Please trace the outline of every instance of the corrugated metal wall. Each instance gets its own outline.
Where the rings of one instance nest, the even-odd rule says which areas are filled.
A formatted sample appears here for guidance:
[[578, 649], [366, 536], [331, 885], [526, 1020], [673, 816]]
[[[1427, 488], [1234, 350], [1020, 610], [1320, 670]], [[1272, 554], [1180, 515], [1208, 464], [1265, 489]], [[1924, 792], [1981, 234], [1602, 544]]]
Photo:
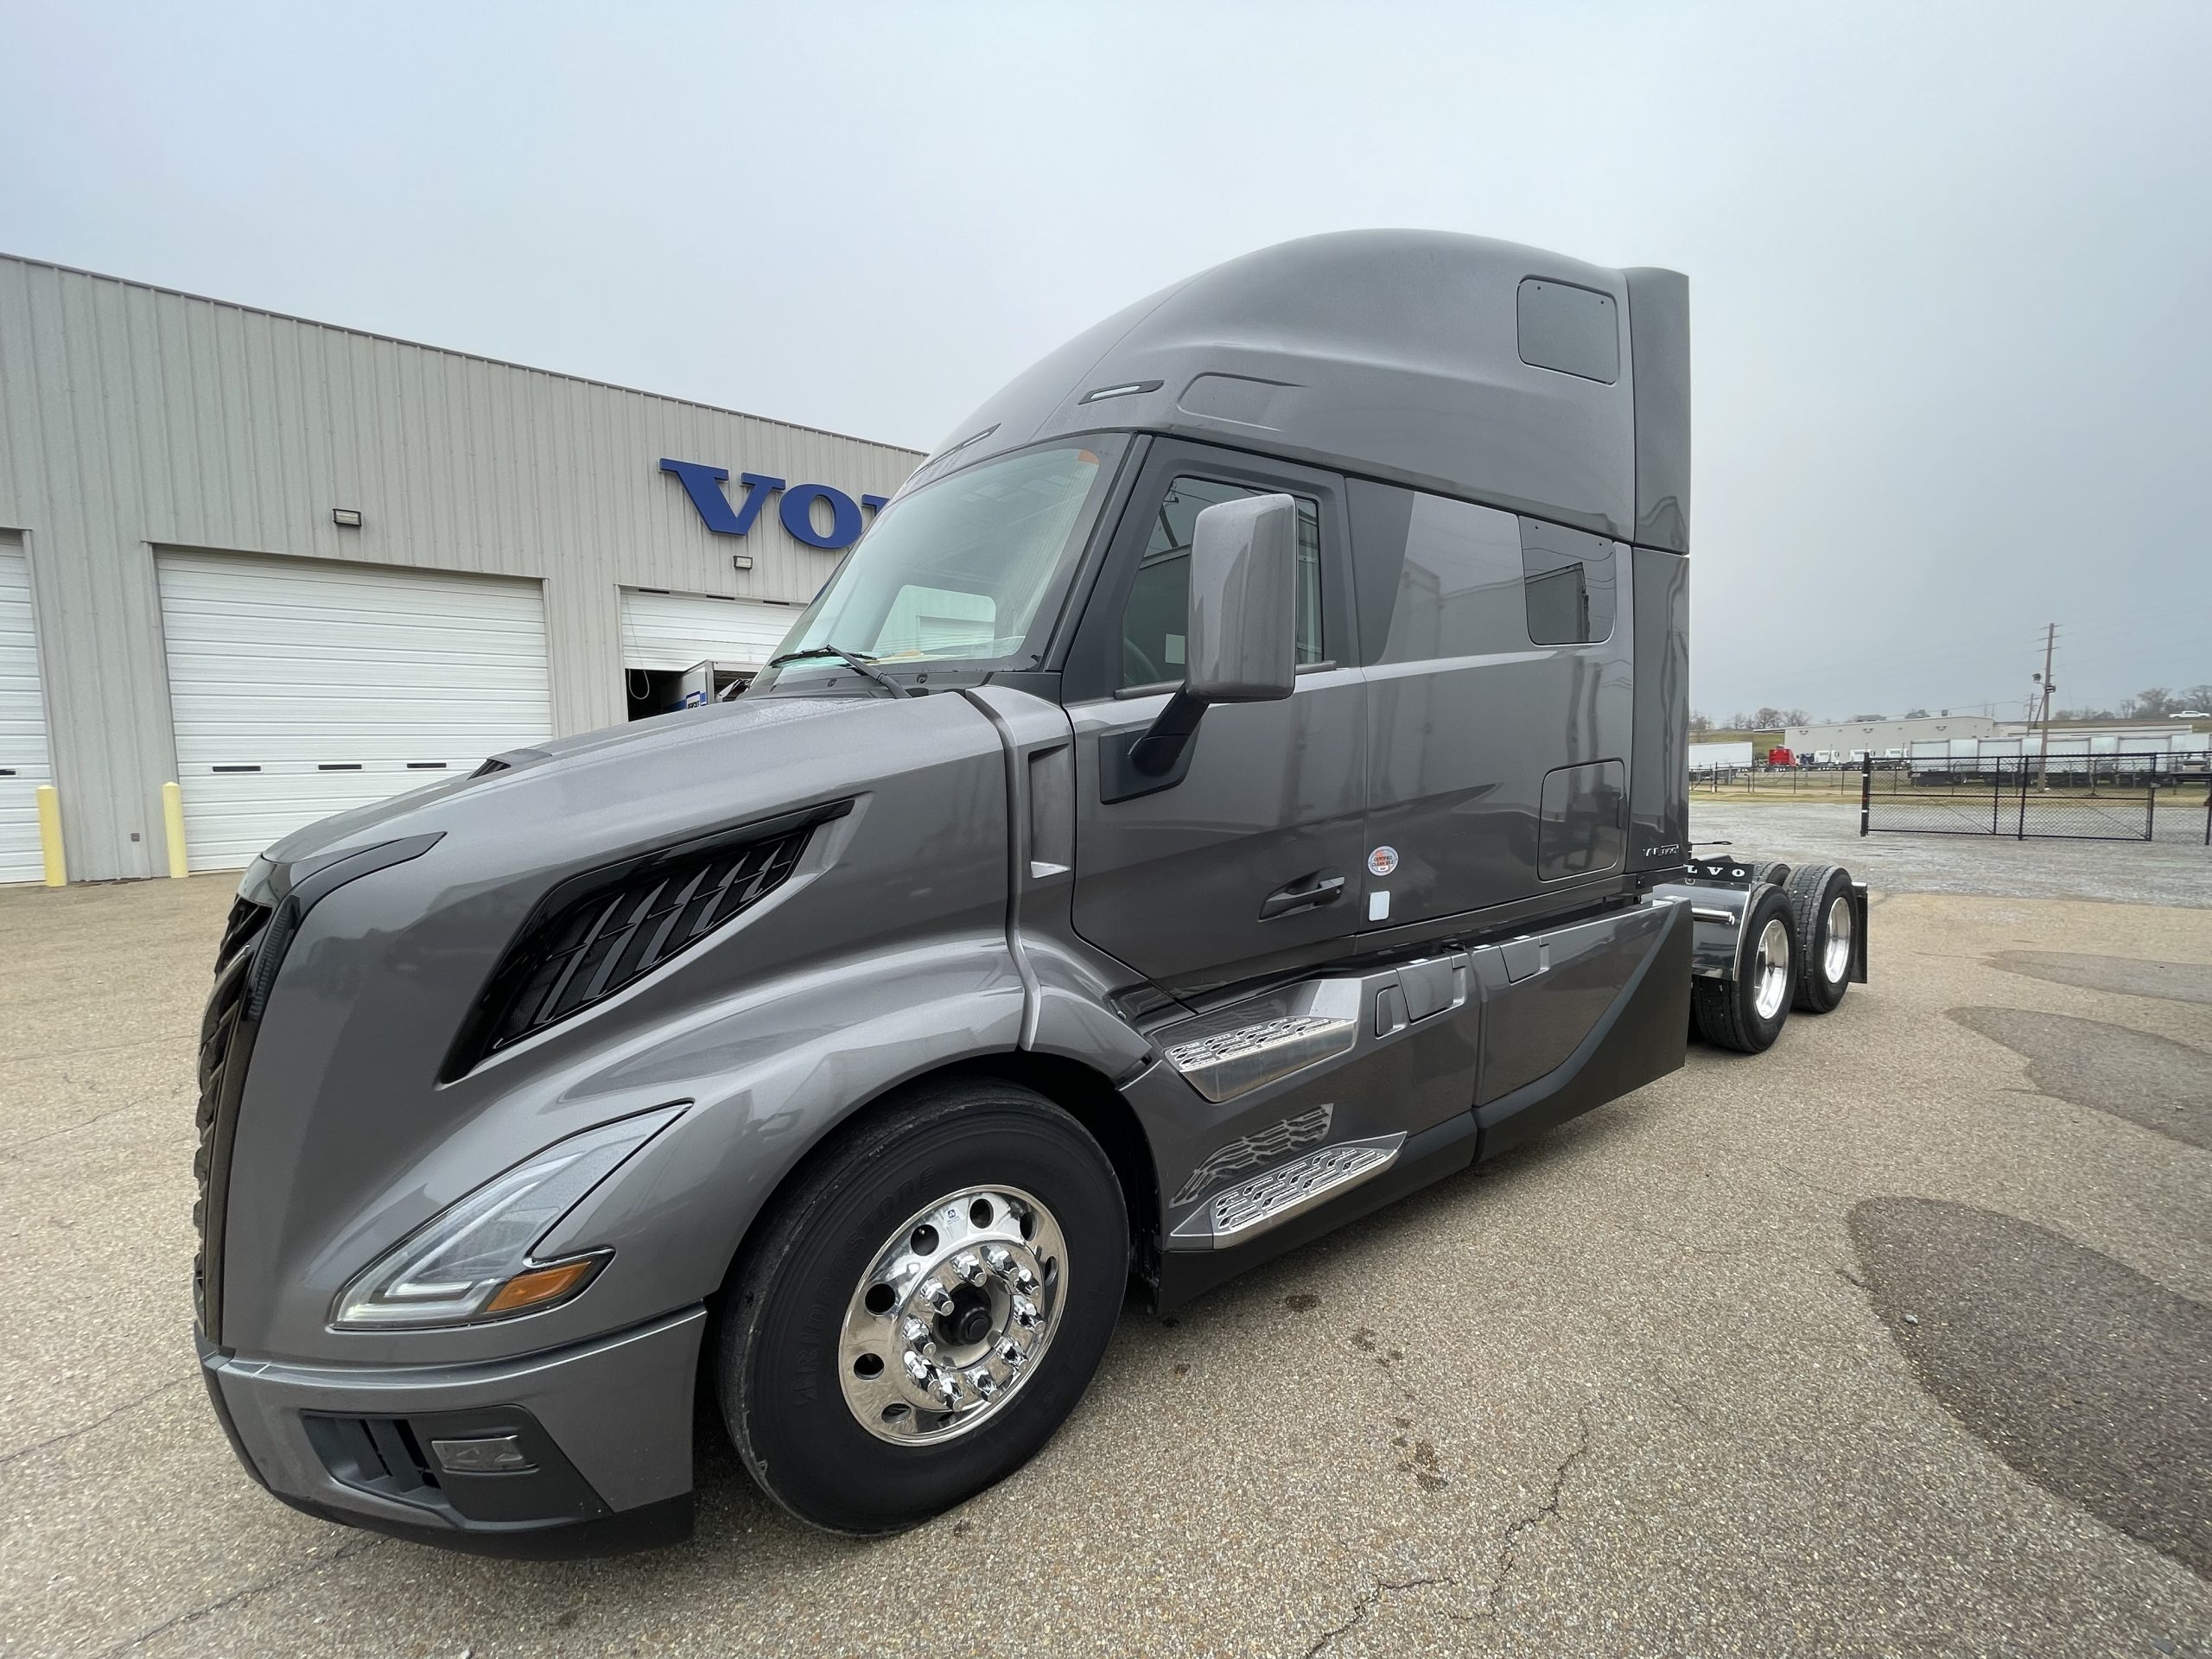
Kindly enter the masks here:
[[[852, 495], [891, 493], [920, 460], [918, 453], [0, 255], [0, 531], [21, 531], [29, 558], [54, 765], [73, 877], [151, 875], [164, 868], [158, 791], [175, 766], [154, 555], [157, 547], [247, 551], [531, 576], [544, 582], [556, 733], [582, 731], [624, 719], [619, 589], [624, 586], [804, 601], [838, 556], [791, 538], [769, 505], [742, 540], [709, 533], [676, 479], [658, 471], [662, 456], [836, 486]], [[359, 531], [333, 524], [338, 506], [365, 514]]]
[[709, 659], [756, 667], [764, 664], [802, 613], [788, 606], [729, 601], [685, 594], [627, 590], [621, 597], [622, 652], [625, 662], [639, 668], [679, 671]]

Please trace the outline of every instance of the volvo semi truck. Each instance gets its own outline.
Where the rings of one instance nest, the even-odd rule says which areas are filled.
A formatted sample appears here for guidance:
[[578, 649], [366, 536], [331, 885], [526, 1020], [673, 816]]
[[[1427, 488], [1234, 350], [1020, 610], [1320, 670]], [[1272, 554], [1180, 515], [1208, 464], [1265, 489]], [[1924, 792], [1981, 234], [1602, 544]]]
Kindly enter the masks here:
[[1690, 397], [1687, 282], [1450, 233], [1374, 232], [1314, 237], [1232, 259], [1130, 307], [1054, 351], [958, 425], [845, 557], [762, 674], [735, 700], [488, 759], [477, 774], [325, 821], [276, 843], [245, 873], [220, 944], [200, 1054], [197, 1346], [214, 1410], [253, 1478], [301, 1510], [433, 1543], [517, 1554], [613, 1552], [681, 1536], [692, 1514], [695, 1405], [709, 1402], [760, 1487], [804, 1521], [858, 1535], [908, 1528], [983, 1490], [1038, 1452], [1082, 1396], [1128, 1298], [1168, 1310], [1258, 1262], [1679, 1068], [1690, 1035], [1756, 1052], [1796, 1009], [1826, 1013], [1866, 971], [1866, 892], [1842, 869], [1692, 855], [1687, 806]]

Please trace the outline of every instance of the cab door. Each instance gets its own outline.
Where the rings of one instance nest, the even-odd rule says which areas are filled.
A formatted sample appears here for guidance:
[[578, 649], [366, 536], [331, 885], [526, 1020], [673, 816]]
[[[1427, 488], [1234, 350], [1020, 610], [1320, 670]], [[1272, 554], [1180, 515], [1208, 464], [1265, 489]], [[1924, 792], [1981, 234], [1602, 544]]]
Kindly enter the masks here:
[[[1147, 453], [1069, 652], [1062, 687], [1077, 738], [1077, 795], [1073, 922], [1077, 933], [1172, 995], [1196, 995], [1236, 982], [1327, 961], [1344, 951], [1357, 924], [1367, 767], [1366, 682], [1354, 658], [1342, 480], [1335, 475], [1202, 445], [1156, 441]], [[1192, 529], [1198, 512], [1218, 501], [1279, 491], [1293, 495], [1300, 508], [1296, 688], [1289, 697], [1272, 702], [1212, 705], [1205, 712], [1180, 781], [1152, 793], [1108, 801], [1100, 750], [1148, 727], [1182, 680]]]

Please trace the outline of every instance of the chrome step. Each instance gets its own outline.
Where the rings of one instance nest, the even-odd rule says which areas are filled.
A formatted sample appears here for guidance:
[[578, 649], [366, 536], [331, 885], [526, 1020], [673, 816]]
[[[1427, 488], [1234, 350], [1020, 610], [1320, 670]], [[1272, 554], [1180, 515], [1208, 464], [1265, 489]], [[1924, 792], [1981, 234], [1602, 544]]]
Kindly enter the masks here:
[[1401, 1133], [1323, 1147], [1219, 1192], [1173, 1230], [1173, 1247], [1182, 1249], [1222, 1249], [1245, 1242], [1386, 1171], [1396, 1160], [1406, 1137]]
[[1363, 994], [1361, 981], [1347, 979], [1311, 982], [1291, 991], [1251, 999], [1231, 1008], [1164, 1030], [1158, 1035], [1168, 1063], [1210, 1102], [1220, 1103], [1350, 1050], [1356, 1045]]

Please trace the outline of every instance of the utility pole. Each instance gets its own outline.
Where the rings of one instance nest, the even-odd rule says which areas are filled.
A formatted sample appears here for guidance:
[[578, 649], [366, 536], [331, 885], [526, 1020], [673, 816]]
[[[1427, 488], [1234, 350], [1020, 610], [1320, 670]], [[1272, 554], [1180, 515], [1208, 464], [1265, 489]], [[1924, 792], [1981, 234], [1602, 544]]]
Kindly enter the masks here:
[[2048, 748], [2053, 690], [2052, 671], [2056, 626], [2054, 622], [2047, 625], [2045, 658], [2043, 672], [2035, 677], [2041, 688], [2041, 737], [2039, 749], [2039, 768], [2038, 790], [2048, 791]]

